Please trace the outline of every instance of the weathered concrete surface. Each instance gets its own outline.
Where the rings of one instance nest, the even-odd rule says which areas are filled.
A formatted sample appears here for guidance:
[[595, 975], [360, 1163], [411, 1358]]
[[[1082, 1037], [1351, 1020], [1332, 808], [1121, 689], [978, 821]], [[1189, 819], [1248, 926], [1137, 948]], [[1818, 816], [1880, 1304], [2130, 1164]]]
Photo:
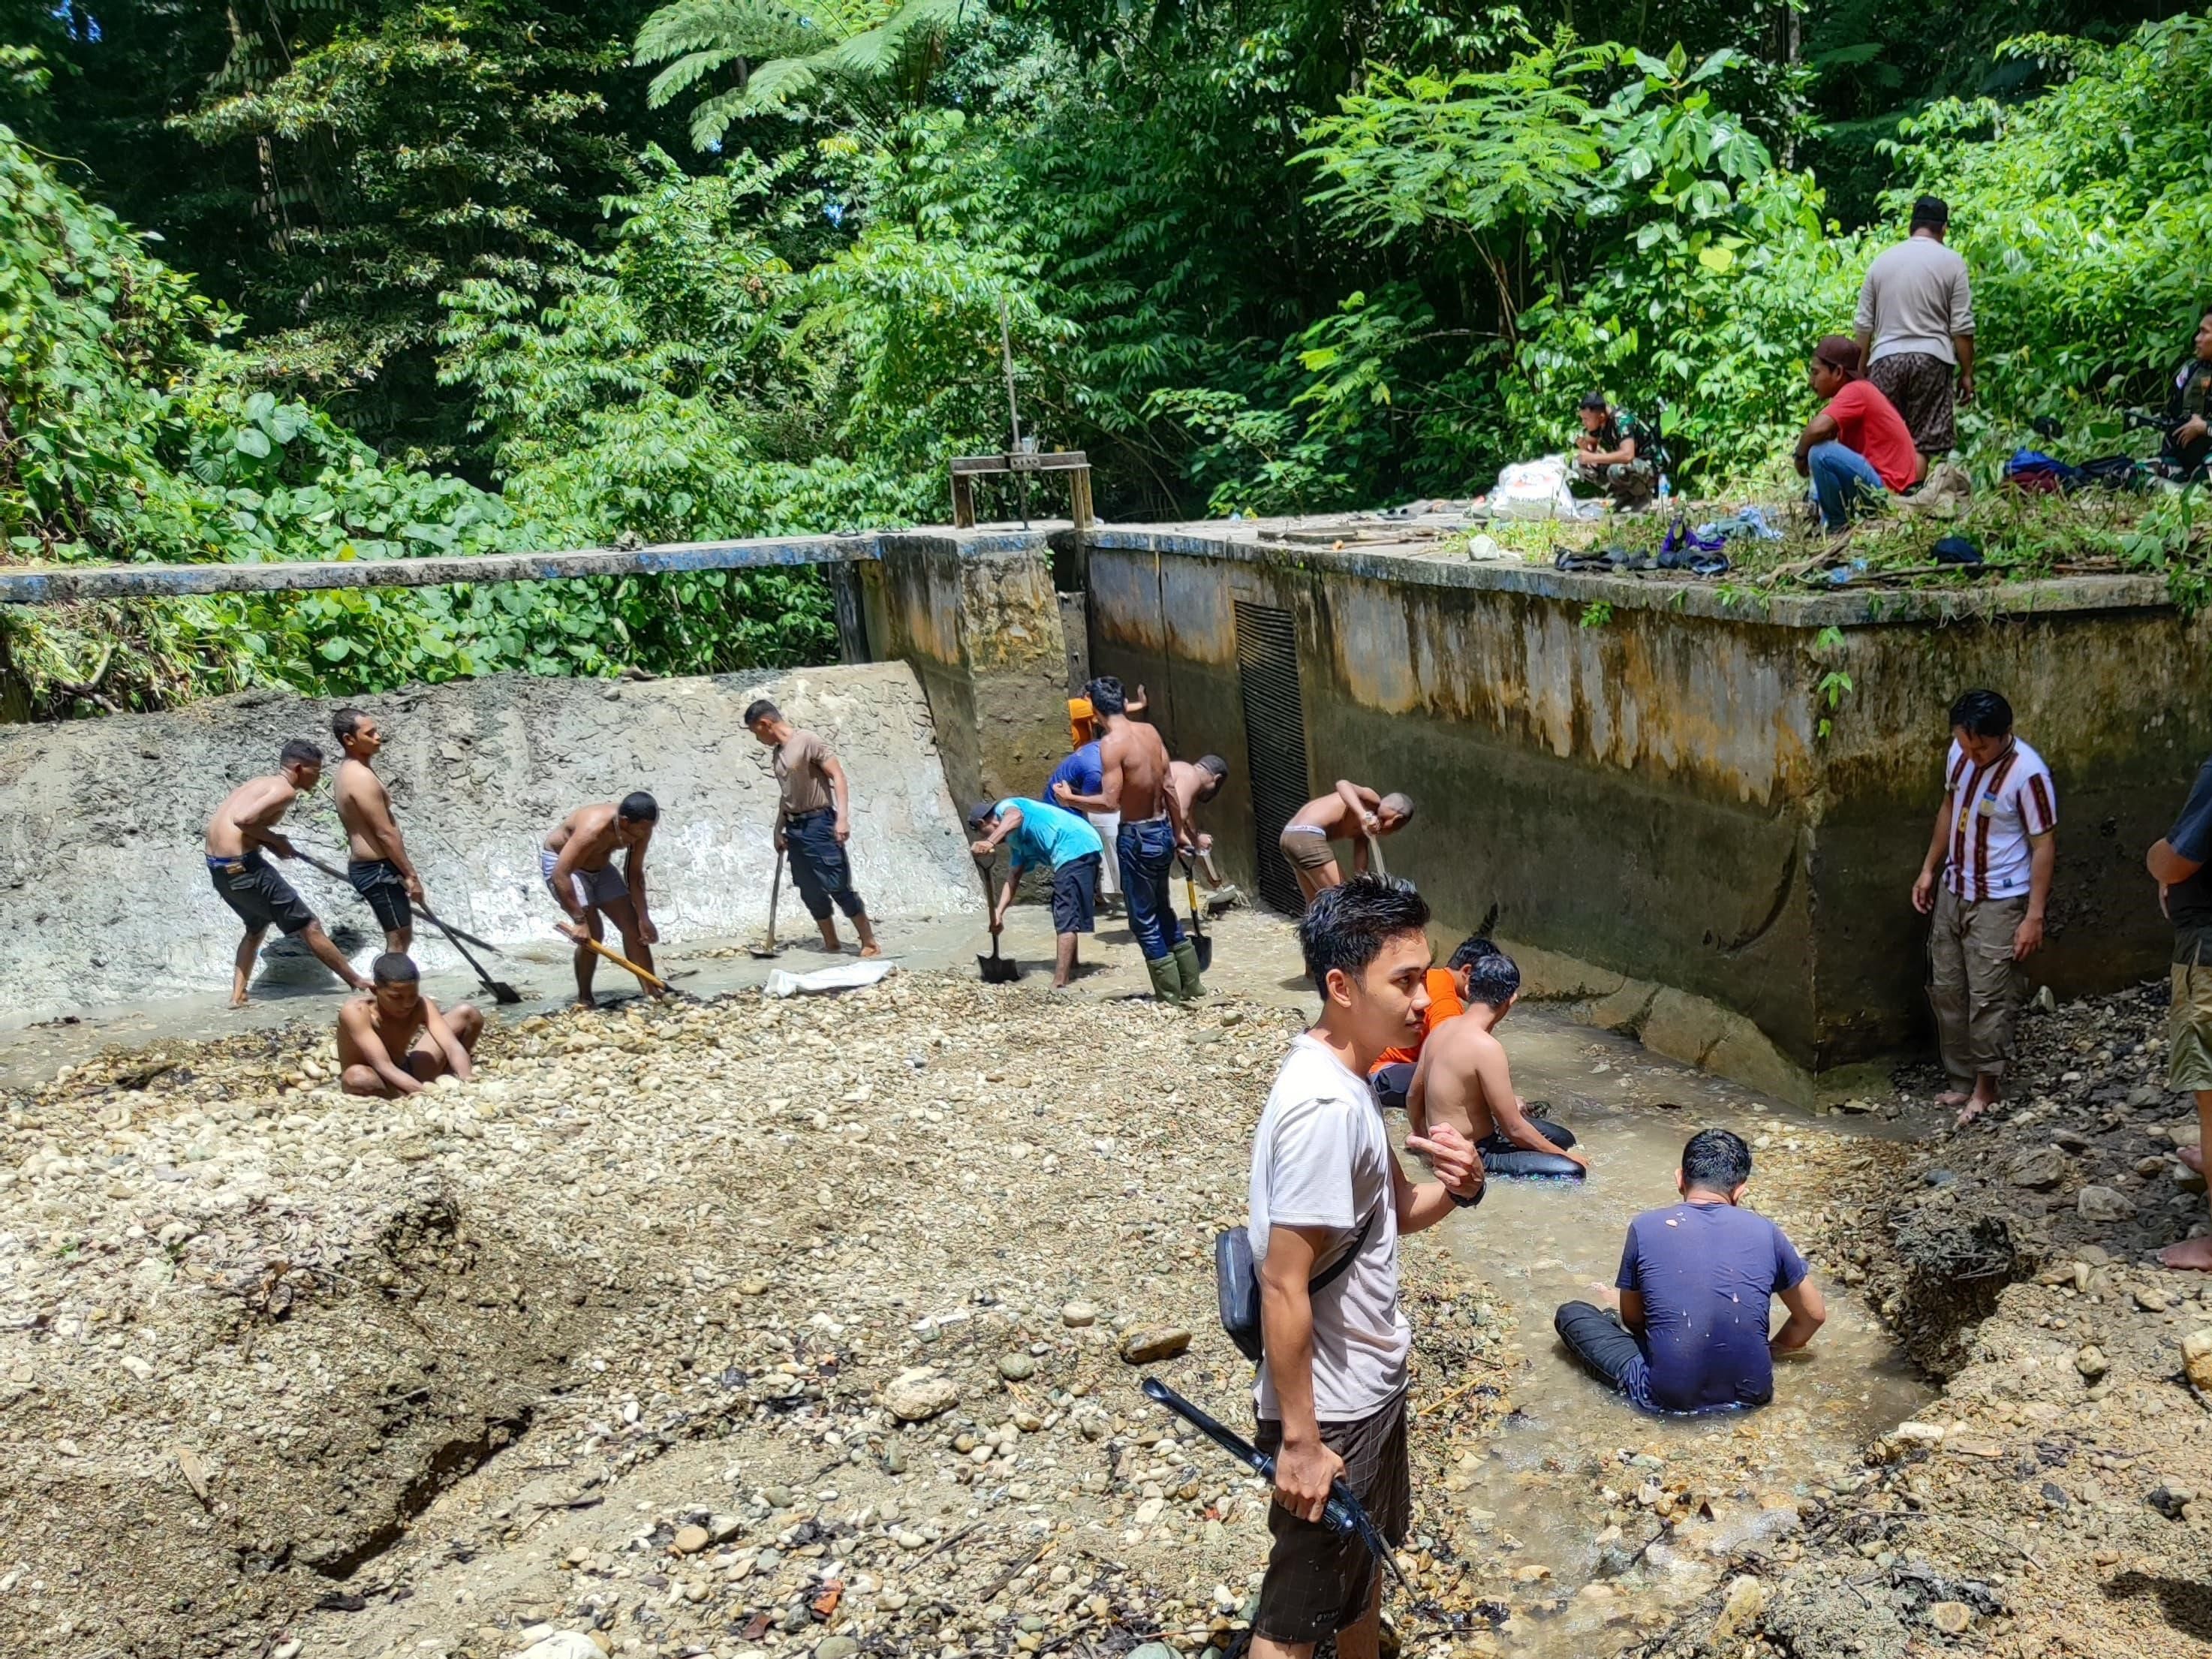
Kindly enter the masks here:
[[[2160, 970], [2167, 939], [2141, 865], [2212, 743], [2212, 628], [2181, 619], [2146, 578], [2089, 578], [1943, 593], [1841, 593], [1730, 605], [1713, 585], [1465, 561], [1412, 545], [1263, 539], [1255, 530], [1101, 530], [1090, 538], [1088, 612], [1094, 668], [1150, 685], [1155, 719], [1179, 755], [1218, 750], [1236, 769], [1209, 817], [1228, 873], [1248, 884], [1275, 851], [1254, 833], [1234, 606], [1239, 600], [1290, 611], [1297, 629], [1310, 793], [1345, 776], [1411, 793], [1424, 810], [1389, 848], [1390, 868], [1419, 880], [1446, 922], [1467, 926], [1498, 905], [1498, 931], [1545, 964], [1531, 981], [1665, 1052], [1797, 1094], [1811, 1076], [1913, 1048], [1924, 1039], [1924, 926], [1906, 899], [1938, 800], [1948, 703], [1969, 685], [1994, 685], [2014, 702], [2021, 732], [2053, 764], [2061, 799], [2060, 865], [2050, 946], [2034, 969], [2065, 993], [2108, 988]], [[1851, 680], [1832, 711], [1820, 687], [1832, 670]]]
[[[548, 939], [556, 914], [538, 877], [537, 848], [544, 832], [574, 805], [647, 788], [665, 810], [647, 865], [653, 914], [666, 943], [758, 930], [764, 918], [772, 871], [775, 793], [767, 753], [740, 723], [745, 704], [765, 695], [836, 748], [855, 788], [854, 878], [872, 910], [890, 921], [973, 908], [981, 896], [943, 778], [927, 706], [903, 665], [878, 665], [630, 684], [502, 676], [356, 701], [380, 719], [391, 739], [380, 763], [433, 904], [448, 921], [497, 942]], [[226, 985], [240, 928], [204, 876], [201, 839], [205, 818], [227, 789], [272, 767], [283, 740], [307, 735], [333, 754], [328, 717], [337, 703], [261, 692], [195, 705], [178, 713], [0, 731], [0, 1023], [21, 1024], [70, 1011]], [[295, 864], [286, 871], [328, 927], [352, 929], [357, 961], [381, 945], [371, 916], [349, 888]], [[341, 863], [344, 851], [326, 782], [287, 823], [301, 847]], [[264, 974], [328, 978], [295, 947], [284, 946]], [[416, 953], [438, 971], [461, 964], [419, 921]], [[780, 915], [787, 936], [811, 929], [787, 876]]]
[[878, 559], [861, 567], [869, 639], [877, 655], [910, 664], [929, 698], [948, 784], [963, 810], [980, 797], [1034, 793], [1066, 749], [1066, 685], [1071, 665], [1042, 527], [1033, 532], [943, 532], [883, 536]]

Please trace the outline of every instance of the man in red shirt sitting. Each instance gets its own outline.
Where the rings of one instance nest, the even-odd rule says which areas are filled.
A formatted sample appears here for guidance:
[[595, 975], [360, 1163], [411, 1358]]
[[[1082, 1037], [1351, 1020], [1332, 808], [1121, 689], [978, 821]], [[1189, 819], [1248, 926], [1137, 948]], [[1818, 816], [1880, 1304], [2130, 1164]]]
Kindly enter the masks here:
[[1831, 334], [1817, 343], [1808, 369], [1808, 380], [1825, 404], [1800, 435], [1795, 458], [1797, 471], [1808, 478], [1826, 528], [1832, 534], [1842, 531], [1855, 511], [1889, 492], [1902, 492], [1919, 481], [1922, 461], [1905, 422], [1882, 392], [1861, 376], [1859, 346], [1850, 337]]

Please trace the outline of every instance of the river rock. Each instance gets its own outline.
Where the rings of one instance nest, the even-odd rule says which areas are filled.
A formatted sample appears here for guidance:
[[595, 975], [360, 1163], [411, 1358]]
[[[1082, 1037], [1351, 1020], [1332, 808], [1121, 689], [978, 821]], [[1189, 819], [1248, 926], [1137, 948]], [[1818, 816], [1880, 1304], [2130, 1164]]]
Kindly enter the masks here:
[[1754, 1629], [1766, 1602], [1766, 1587], [1759, 1578], [1743, 1574], [1730, 1582], [1723, 1611], [1715, 1624], [1714, 1635], [1717, 1641], [1729, 1641]]
[[2076, 1197], [2077, 1213], [2086, 1221], [2107, 1224], [2126, 1220], [2135, 1216], [2136, 1210], [2135, 1204], [2121, 1193], [2109, 1187], [2093, 1184], [2081, 1188]]
[[524, 1650], [519, 1659], [605, 1659], [600, 1650], [583, 1632], [557, 1632]]
[[1085, 1328], [1094, 1324], [1097, 1317], [1097, 1305], [1086, 1301], [1076, 1300], [1066, 1304], [1061, 1310], [1061, 1318], [1064, 1325], [1070, 1328]]
[[2007, 1179], [2013, 1186], [2038, 1190], [2045, 1190], [2056, 1187], [2064, 1179], [2069, 1169], [2069, 1160], [2058, 1148], [2048, 1146], [2030, 1150], [2016, 1157], [2007, 1168]]
[[821, 1642], [815, 1650], [815, 1659], [852, 1659], [859, 1651], [859, 1642], [848, 1636], [832, 1636]]
[[2170, 1307], [2172, 1299], [2164, 1289], [2157, 1286], [2139, 1286], [2133, 1293], [2135, 1302], [2139, 1308], [2147, 1312], [2164, 1312]]
[[1964, 1603], [1954, 1601], [1935, 1602], [1929, 1608], [1929, 1619], [1938, 1630], [1948, 1636], [1958, 1636], [1963, 1634], [1972, 1624], [1973, 1618], [1972, 1609]]
[[2212, 1393], [2212, 1327], [2191, 1332], [2183, 1341], [2184, 1369], [2189, 1381], [2199, 1389]]
[[1130, 1650], [1126, 1659], [1180, 1659], [1176, 1650], [1167, 1644], [1160, 1642], [1147, 1642]]
[[2104, 1376], [2110, 1369], [2109, 1360], [2101, 1349], [2094, 1345], [2088, 1345], [2082, 1347], [2075, 1355], [2075, 1363], [2076, 1370], [2085, 1379], [2093, 1382]]
[[940, 1414], [959, 1402], [959, 1389], [954, 1381], [931, 1367], [908, 1369], [884, 1385], [882, 1392], [884, 1407], [901, 1421], [912, 1422], [927, 1420]]
[[1034, 1376], [1037, 1368], [1036, 1360], [1027, 1354], [1010, 1352], [1000, 1357], [996, 1365], [1001, 1376], [1010, 1382], [1024, 1381]]
[[1158, 1326], [1139, 1328], [1124, 1335], [1119, 1347], [1120, 1355], [1124, 1361], [1133, 1364], [1148, 1364], [1180, 1355], [1188, 1348], [1193, 1339], [1191, 1331], [1179, 1327]]
[[692, 1555], [706, 1548], [710, 1541], [710, 1535], [705, 1528], [696, 1525], [687, 1525], [676, 1532], [672, 1541], [672, 1547], [678, 1555]]

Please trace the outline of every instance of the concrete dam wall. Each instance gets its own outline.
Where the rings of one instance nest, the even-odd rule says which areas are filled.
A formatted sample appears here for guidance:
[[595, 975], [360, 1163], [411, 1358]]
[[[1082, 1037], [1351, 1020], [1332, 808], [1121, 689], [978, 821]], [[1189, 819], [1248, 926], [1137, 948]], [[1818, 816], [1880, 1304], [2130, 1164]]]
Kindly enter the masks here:
[[[889, 664], [636, 683], [547, 679], [511, 674], [350, 701], [379, 717], [390, 739], [379, 763], [432, 904], [448, 922], [498, 943], [552, 943], [556, 909], [538, 877], [537, 848], [548, 829], [574, 806], [648, 789], [665, 814], [647, 856], [648, 896], [665, 942], [740, 935], [763, 926], [772, 872], [775, 794], [768, 752], [740, 722], [744, 707], [763, 695], [830, 741], [848, 772], [856, 801], [851, 849], [856, 884], [874, 912], [893, 921], [975, 908], [981, 894], [946, 787], [928, 705], [908, 667]], [[143, 999], [223, 991], [240, 927], [205, 877], [201, 841], [206, 818], [228, 789], [271, 770], [285, 738], [308, 736], [331, 757], [325, 781], [284, 823], [300, 848], [342, 865], [345, 844], [331, 804], [332, 702], [253, 692], [165, 714], [0, 730], [0, 1025]], [[382, 946], [373, 917], [347, 886], [294, 862], [283, 871], [359, 963]], [[278, 945], [272, 932], [262, 975], [333, 982], [297, 945]], [[415, 954], [433, 970], [463, 966], [435, 933], [418, 919]], [[779, 922], [786, 934], [811, 928], [786, 874]]]

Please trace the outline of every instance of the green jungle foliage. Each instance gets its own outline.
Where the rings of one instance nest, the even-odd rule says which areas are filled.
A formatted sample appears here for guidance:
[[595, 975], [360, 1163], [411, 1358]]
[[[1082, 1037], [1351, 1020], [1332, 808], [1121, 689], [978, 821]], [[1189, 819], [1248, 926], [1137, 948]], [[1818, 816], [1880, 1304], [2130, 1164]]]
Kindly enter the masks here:
[[[2119, 410], [2155, 398], [2188, 346], [2212, 261], [2212, 24], [2172, 4], [1982, 0], [1932, 10], [1880, 0], [1585, 9], [1407, 0], [1172, 0], [1103, 8], [1085, 0], [267, 0], [253, 9], [164, 0], [1, 0], [1, 519], [15, 560], [359, 558], [849, 528], [939, 517], [946, 458], [1005, 443], [1004, 329], [1027, 432], [1091, 452], [1109, 517], [1306, 511], [1482, 491], [1504, 462], [1564, 447], [1577, 397], [1595, 386], [1666, 424], [1679, 489], [1712, 495], [1782, 486], [1812, 339], [1848, 327], [1861, 274], [1922, 189], [1945, 194], [1977, 283], [1981, 397], [1961, 417], [1964, 458], [1984, 488], [2016, 442], [2080, 457], [2124, 447]], [[679, 670], [819, 659], [834, 644], [823, 583], [804, 573], [102, 607], [9, 623], [15, 702], [44, 715], [150, 702], [254, 683], [352, 690], [514, 665], [546, 672]], [[2186, 589], [2194, 529], [2130, 534]]]

